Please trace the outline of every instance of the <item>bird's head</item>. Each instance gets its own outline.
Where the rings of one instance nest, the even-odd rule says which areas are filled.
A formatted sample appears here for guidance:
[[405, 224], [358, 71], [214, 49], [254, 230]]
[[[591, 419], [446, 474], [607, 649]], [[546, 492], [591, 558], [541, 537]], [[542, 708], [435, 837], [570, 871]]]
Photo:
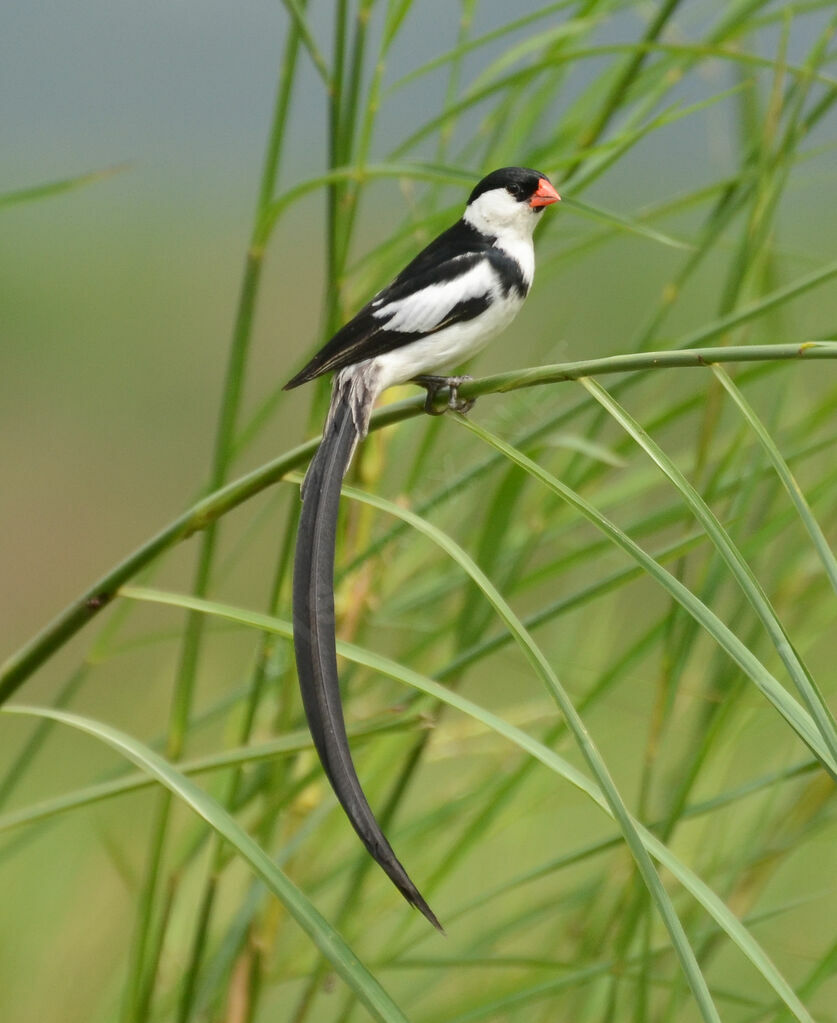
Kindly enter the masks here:
[[541, 212], [549, 205], [560, 200], [559, 195], [546, 176], [535, 170], [519, 167], [506, 167], [494, 171], [482, 179], [474, 188], [469, 198], [463, 218], [485, 234], [496, 235], [503, 231], [532, 232]]

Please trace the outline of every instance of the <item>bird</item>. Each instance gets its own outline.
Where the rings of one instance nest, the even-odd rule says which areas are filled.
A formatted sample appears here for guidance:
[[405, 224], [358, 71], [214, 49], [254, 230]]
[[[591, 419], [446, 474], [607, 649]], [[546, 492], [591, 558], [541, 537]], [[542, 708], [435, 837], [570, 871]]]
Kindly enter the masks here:
[[471, 191], [462, 216], [434, 240], [345, 324], [283, 388], [288, 391], [327, 373], [334, 373], [331, 400], [320, 443], [302, 483], [292, 591], [294, 649], [303, 707], [317, 754], [335, 795], [364, 845], [406, 900], [442, 932], [441, 924], [393, 851], [366, 798], [353, 763], [344, 720], [337, 667], [333, 584], [337, 521], [341, 484], [358, 443], [366, 436], [373, 407], [384, 389], [412, 381], [426, 389], [425, 411], [435, 415], [447, 410], [436, 408], [439, 391], [448, 389], [447, 408], [465, 413], [474, 402], [461, 399], [457, 390], [467, 377], [438, 375], [474, 356], [515, 318], [531, 287], [535, 268], [533, 232], [545, 208], [561, 199], [546, 174], [525, 167], [503, 167], [484, 176]]

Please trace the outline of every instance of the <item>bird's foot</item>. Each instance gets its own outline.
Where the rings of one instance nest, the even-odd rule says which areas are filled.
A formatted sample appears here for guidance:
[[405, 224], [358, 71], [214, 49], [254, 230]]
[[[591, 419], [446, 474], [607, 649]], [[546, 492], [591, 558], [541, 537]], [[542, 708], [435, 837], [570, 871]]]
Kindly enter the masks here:
[[[466, 413], [473, 407], [476, 399], [463, 399], [459, 397], [458, 389], [463, 383], [472, 379], [470, 375], [452, 376], [421, 375], [413, 378], [413, 382], [425, 388], [427, 393], [424, 408], [425, 412], [430, 415], [440, 415], [449, 410]], [[440, 408], [435, 407], [435, 399], [439, 392], [445, 389], [449, 389], [449, 397], [447, 406]]]

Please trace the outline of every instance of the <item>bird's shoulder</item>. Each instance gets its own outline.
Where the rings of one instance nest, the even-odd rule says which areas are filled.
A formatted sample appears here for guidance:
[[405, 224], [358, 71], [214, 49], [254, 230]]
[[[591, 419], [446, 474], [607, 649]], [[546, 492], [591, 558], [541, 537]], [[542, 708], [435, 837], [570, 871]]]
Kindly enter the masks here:
[[[514, 288], [524, 295], [527, 289], [523, 268], [510, 253], [497, 246], [495, 237], [485, 234], [461, 218], [426, 246], [411, 262], [358, 313], [359, 317], [374, 315], [375, 310], [395, 301], [404, 300], [430, 286], [437, 286], [468, 277], [471, 289], [483, 287], [488, 288], [498, 280], [504, 292]], [[473, 272], [480, 268], [483, 274]]]
[[384, 291], [401, 288], [412, 281], [426, 278], [428, 273], [433, 274], [436, 279], [444, 280], [456, 275], [457, 271], [463, 272], [477, 261], [478, 257], [489, 255], [495, 240], [484, 234], [462, 219], [459, 220], [435, 238], [408, 263]]

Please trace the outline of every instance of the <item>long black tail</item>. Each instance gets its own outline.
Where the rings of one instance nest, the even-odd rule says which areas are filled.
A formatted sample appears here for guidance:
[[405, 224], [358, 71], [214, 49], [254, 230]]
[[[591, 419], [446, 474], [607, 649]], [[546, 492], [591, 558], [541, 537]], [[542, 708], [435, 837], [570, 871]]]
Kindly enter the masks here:
[[336, 529], [342, 480], [360, 436], [348, 399], [336, 391], [322, 441], [303, 484], [303, 500], [296, 545], [293, 588], [293, 627], [297, 669], [304, 709], [317, 752], [335, 794], [364, 845], [409, 903], [418, 908], [437, 929], [443, 928], [397, 858], [368, 804], [353, 764], [342, 709], [337, 668], [333, 587]]

